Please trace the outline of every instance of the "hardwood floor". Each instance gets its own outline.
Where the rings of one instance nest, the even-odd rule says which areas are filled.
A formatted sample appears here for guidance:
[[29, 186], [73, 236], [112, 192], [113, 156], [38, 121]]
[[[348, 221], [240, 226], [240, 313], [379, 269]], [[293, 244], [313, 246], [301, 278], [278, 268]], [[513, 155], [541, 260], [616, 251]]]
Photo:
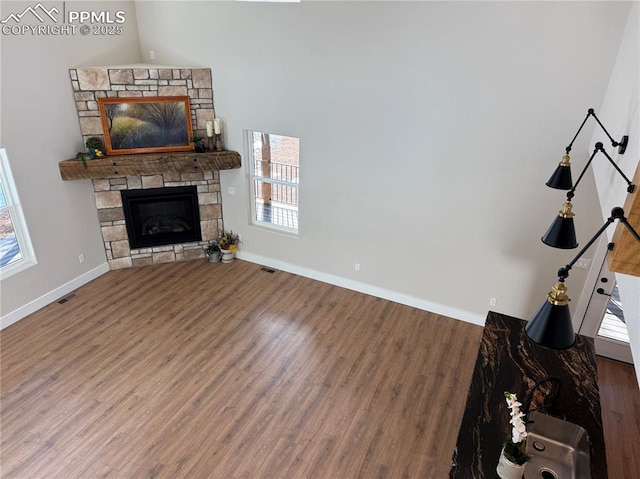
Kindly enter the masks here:
[[443, 477], [447, 474], [482, 328], [282, 272], [266, 273], [256, 265], [236, 260], [232, 265], [213, 265], [200, 261], [110, 272], [76, 291], [75, 296], [63, 304], [55, 303], [2, 331], [2, 477], [129, 477], [215, 477]]
[[640, 393], [637, 382], [635, 371], [633, 366], [597, 356], [598, 376], [602, 410], [603, 428], [605, 439], [607, 461], [610, 479], [635, 479], [640, 478], [640, 459], [636, 451], [636, 445], [640, 443]]
[[[483, 328], [279, 271], [270, 273], [253, 264], [240, 261], [227, 265], [193, 261], [110, 272], [77, 290], [66, 302], [52, 304], [0, 332], [1, 359], [0, 474], [2, 478], [297, 478], [446, 477]], [[614, 427], [632, 427], [638, 439], [638, 401], [615, 403], [621, 383], [632, 397], [639, 397], [633, 370], [621, 373], [616, 363], [606, 366], [607, 394], [603, 393], [603, 411], [613, 411]], [[629, 442], [615, 435], [607, 439], [608, 450]], [[610, 474], [610, 478], [636, 477]]]

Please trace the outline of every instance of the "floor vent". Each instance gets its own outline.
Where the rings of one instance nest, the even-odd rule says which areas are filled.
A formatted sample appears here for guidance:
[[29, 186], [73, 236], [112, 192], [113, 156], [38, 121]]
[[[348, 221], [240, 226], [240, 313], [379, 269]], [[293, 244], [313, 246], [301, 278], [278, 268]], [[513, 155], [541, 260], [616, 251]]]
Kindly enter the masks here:
[[274, 271], [276, 270], [268, 268], [264, 267], [260, 268], [260, 270], [271, 274], [276, 272]]
[[71, 299], [75, 297], [75, 294], [70, 294], [66, 296], [57, 301], [58, 304], [63, 304], [70, 300]]

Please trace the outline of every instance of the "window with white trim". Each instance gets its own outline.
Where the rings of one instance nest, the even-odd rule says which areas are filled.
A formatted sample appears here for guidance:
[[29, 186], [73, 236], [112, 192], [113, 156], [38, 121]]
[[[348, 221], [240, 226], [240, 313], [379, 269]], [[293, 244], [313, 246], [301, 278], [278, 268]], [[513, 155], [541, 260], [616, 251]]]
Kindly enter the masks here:
[[247, 131], [248, 157], [250, 161], [252, 220], [253, 224], [257, 224], [294, 233], [298, 232], [299, 157], [299, 138], [253, 131]]
[[36, 264], [35, 255], [28, 234], [20, 203], [11, 172], [5, 148], [0, 148], [0, 278], [3, 279], [28, 267]]

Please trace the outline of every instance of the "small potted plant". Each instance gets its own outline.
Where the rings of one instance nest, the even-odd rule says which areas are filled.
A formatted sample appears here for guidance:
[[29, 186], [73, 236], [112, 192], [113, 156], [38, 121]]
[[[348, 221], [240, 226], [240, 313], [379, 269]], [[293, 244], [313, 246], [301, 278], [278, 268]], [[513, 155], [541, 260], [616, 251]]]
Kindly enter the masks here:
[[203, 137], [199, 135], [194, 132], [193, 136], [191, 137], [191, 141], [194, 143], [195, 151], [199, 153], [201, 153], [205, 152], [206, 148]]
[[222, 254], [222, 258], [221, 259], [223, 263], [231, 263], [235, 257], [238, 247], [241, 242], [238, 234], [233, 233], [233, 231], [223, 231], [220, 236], [218, 240], [218, 245]]
[[91, 156], [92, 159], [100, 158], [104, 156], [104, 151], [105, 151], [103, 143], [101, 139], [97, 137], [91, 137], [86, 140], [85, 146], [87, 147], [87, 151]]
[[503, 479], [521, 479], [523, 475], [525, 466], [530, 459], [526, 452], [526, 440], [527, 434], [526, 430], [525, 415], [520, 409], [521, 403], [517, 401], [516, 395], [509, 392], [504, 393], [511, 417], [510, 424], [512, 426], [510, 438], [504, 444], [496, 470], [499, 477]]
[[211, 263], [216, 263], [220, 262], [221, 256], [220, 248], [217, 241], [211, 240], [204, 249], [206, 255]]

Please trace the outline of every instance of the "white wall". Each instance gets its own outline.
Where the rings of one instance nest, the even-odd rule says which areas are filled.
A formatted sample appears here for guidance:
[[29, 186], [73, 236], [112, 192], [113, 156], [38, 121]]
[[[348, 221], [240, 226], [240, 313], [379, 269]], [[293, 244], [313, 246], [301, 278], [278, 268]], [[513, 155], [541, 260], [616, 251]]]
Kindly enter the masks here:
[[[263, 4], [239, 2], [137, 2], [142, 58], [149, 62], [148, 49], [154, 49], [157, 63], [198, 64], [212, 68], [216, 111], [225, 121], [227, 147], [243, 152], [243, 128], [300, 137], [301, 158], [300, 235], [294, 238], [248, 226], [249, 211], [247, 169], [222, 172], [225, 224], [244, 235], [243, 256], [374, 292], [471, 321], [483, 322], [491, 296], [499, 299], [495, 310], [526, 319], [535, 311], [556, 278], [556, 270], [571, 259], [571, 253], [546, 247], [539, 241], [564, 201], [564, 194], [544, 186], [589, 107], [600, 106], [631, 4], [610, 2], [310, 2], [298, 4]], [[592, 175], [587, 177], [581, 192], [577, 235], [584, 239], [601, 224], [595, 192]], [[586, 272], [574, 269], [568, 285], [575, 301], [582, 289]], [[588, 155], [589, 129], [574, 145], [573, 156]], [[235, 186], [236, 196], [227, 195], [228, 186]], [[359, 274], [354, 271], [355, 261], [363, 265]]]
[[[83, 147], [68, 69], [72, 67], [105, 64], [133, 63], [140, 60], [136, 15], [133, 2], [66, 2], [66, 9], [126, 11], [126, 21], [121, 35], [108, 36], [80, 35], [57, 36], [3, 35], [1, 49], [2, 78], [1, 87], [2, 144], [7, 151], [38, 262], [36, 266], [11, 277], [2, 278], [1, 289], [2, 327], [9, 324], [105, 271], [105, 257], [90, 180], [62, 182], [58, 168], [58, 162], [75, 156]], [[19, 13], [35, 2], [3, 2], [0, 6], [0, 17], [4, 18], [11, 13]], [[63, 2], [42, 2], [48, 6], [57, 6], [61, 11]], [[80, 265], [78, 255], [85, 254], [86, 262]]]
[[[600, 140], [627, 177], [632, 178], [640, 159], [640, 74], [640, 7], [636, 1], [631, 10], [617, 57], [601, 108], [596, 112], [611, 135], [618, 140], [624, 134], [630, 134], [630, 143], [624, 155], [616, 155], [605, 134], [597, 130], [593, 133], [592, 144]], [[616, 274], [624, 307], [625, 320], [628, 328], [631, 344], [632, 354], [635, 364], [640, 364], [640, 278], [621, 274]], [[603, 156], [597, 161], [593, 160], [597, 188], [601, 203], [603, 217], [608, 217], [612, 207], [624, 205], [627, 196], [626, 183]], [[613, 225], [606, 231], [610, 240], [615, 230]], [[640, 368], [635, 369], [640, 382]]]

